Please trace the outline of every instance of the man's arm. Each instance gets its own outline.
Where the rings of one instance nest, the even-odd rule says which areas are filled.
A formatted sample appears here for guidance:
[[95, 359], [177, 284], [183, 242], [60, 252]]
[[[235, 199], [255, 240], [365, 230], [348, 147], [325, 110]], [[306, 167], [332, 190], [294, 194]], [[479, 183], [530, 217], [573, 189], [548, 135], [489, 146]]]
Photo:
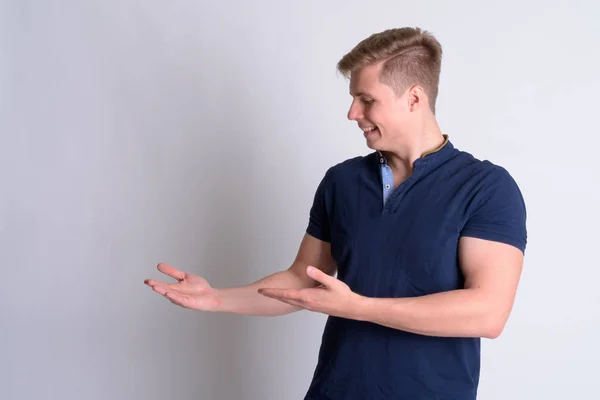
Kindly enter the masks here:
[[286, 270], [275, 273], [251, 284], [234, 288], [218, 289], [212, 288], [204, 278], [183, 272], [163, 263], [158, 265], [158, 269], [165, 274], [177, 280], [177, 283], [168, 283], [146, 278], [145, 283], [158, 293], [162, 295], [175, 304], [183, 307], [202, 311], [225, 312], [249, 315], [274, 316], [286, 314], [298, 310], [298, 308], [260, 295], [258, 289], [265, 286], [277, 288], [286, 288], [303, 289], [315, 287], [318, 283], [306, 275], [306, 267], [311, 264], [328, 275], [335, 274], [337, 267], [331, 255], [330, 244], [305, 233], [293, 264]]
[[495, 338], [500, 335], [512, 309], [523, 262], [523, 253], [517, 248], [503, 243], [464, 236], [459, 241], [459, 260], [465, 279], [465, 285], [462, 289], [409, 298], [373, 298], [365, 297], [351, 291], [348, 285], [337, 279], [327, 275], [316, 269], [307, 268], [306, 274], [322, 284], [321, 288], [299, 289], [263, 287], [259, 292], [266, 297], [276, 299], [289, 305], [344, 318], [371, 322], [392, 328], [429, 336], [462, 337], [478, 337]]
[[523, 253], [515, 247], [502, 243], [469, 237], [462, 237], [459, 242], [459, 263], [465, 278], [465, 288], [457, 290], [410, 298], [362, 298], [352, 318], [368, 321], [393, 328], [430, 336], [463, 337], [477, 337], [496, 338], [501, 334], [512, 309], [523, 264]]

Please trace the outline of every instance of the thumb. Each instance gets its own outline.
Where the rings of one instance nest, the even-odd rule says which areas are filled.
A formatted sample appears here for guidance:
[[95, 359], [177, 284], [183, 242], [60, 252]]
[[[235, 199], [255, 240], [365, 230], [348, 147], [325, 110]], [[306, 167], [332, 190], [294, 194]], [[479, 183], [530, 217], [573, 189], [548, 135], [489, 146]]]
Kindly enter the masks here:
[[337, 283], [337, 279], [329, 275], [317, 268], [313, 266], [308, 266], [306, 270], [307, 275], [313, 279], [317, 281], [326, 286], [330, 286], [333, 284]]

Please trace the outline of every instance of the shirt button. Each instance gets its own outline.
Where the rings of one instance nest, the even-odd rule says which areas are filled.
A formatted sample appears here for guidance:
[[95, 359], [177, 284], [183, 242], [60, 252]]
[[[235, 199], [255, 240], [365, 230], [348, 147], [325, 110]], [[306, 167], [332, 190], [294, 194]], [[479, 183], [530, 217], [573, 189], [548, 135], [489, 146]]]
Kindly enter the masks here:
[[388, 184], [386, 184], [385, 187], [386, 189], [390, 189], [390, 185]]
[[380, 163], [384, 164], [382, 163], [384, 163], [384, 158], [380, 158]]

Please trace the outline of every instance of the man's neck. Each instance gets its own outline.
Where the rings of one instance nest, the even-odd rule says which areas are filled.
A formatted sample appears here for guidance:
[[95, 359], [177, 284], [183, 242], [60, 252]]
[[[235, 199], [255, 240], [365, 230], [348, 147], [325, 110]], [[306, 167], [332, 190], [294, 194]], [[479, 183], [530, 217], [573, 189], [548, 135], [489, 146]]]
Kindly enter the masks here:
[[405, 173], [412, 173], [414, 161], [420, 158], [424, 155], [438, 148], [444, 143], [445, 138], [439, 128], [432, 131], [425, 131], [424, 133], [413, 136], [412, 138], [398, 144], [397, 148], [392, 150], [383, 152], [387, 160], [388, 164], [394, 172], [398, 172], [401, 176]]

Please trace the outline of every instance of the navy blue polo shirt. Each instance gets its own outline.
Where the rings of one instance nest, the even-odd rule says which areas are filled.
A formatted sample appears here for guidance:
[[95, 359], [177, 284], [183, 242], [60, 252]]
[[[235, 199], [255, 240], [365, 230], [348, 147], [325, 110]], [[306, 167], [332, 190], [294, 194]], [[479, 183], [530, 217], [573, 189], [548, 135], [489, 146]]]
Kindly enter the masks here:
[[[331, 252], [338, 266], [338, 278], [362, 296], [385, 298], [413, 297], [464, 288], [464, 278], [459, 267], [457, 254], [459, 237], [468, 236], [506, 243], [525, 251], [527, 237], [525, 204], [517, 184], [505, 169], [488, 161], [480, 161], [470, 154], [455, 148], [447, 138], [441, 147], [415, 161], [413, 175], [394, 189], [386, 159], [377, 152], [347, 160], [329, 168], [316, 190], [306, 233], [331, 244]], [[422, 399], [469, 400], [476, 398], [480, 369], [480, 338], [426, 336], [386, 327], [373, 323], [329, 316], [325, 326], [317, 365], [305, 399], [316, 400], [393, 399], [418, 400]]]

